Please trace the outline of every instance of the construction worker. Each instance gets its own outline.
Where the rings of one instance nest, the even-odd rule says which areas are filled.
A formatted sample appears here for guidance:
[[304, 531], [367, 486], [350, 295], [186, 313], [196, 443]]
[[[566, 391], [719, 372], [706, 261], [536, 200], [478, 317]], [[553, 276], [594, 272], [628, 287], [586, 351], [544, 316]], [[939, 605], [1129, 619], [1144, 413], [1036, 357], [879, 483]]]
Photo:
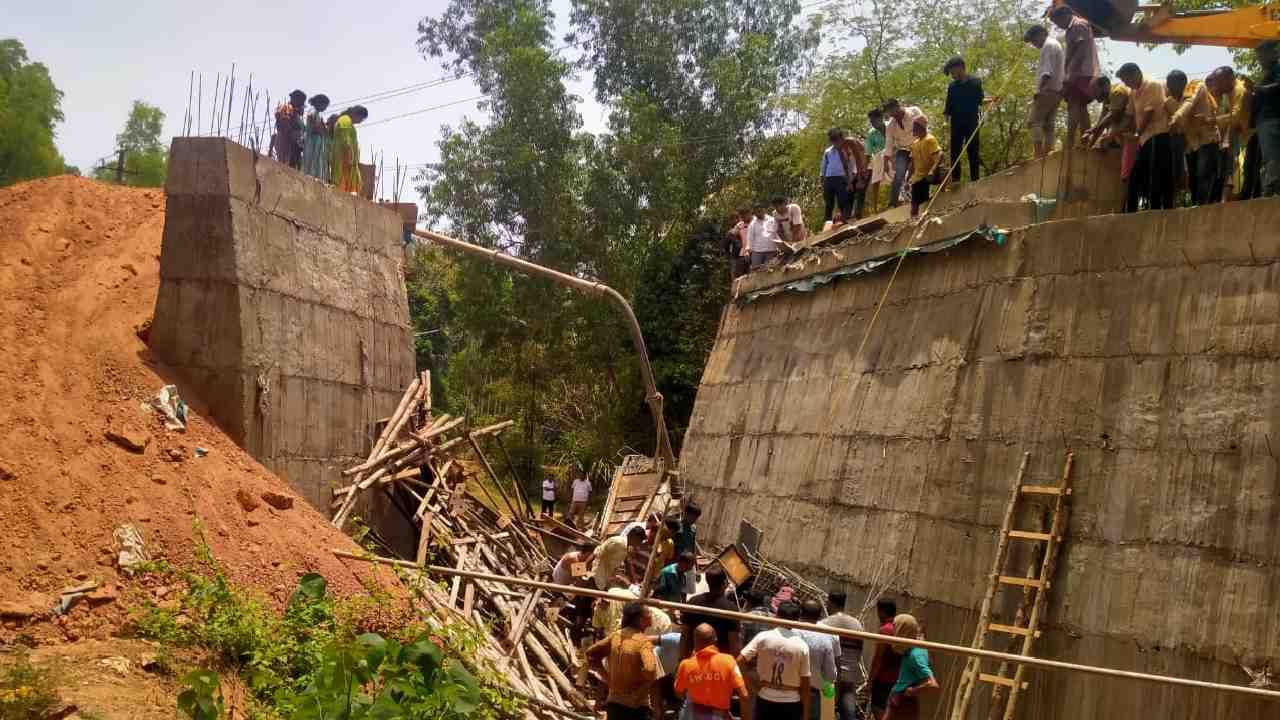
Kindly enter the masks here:
[[1219, 135], [1215, 121], [1216, 105], [1206, 84], [1199, 81], [1193, 81], [1187, 85], [1177, 106], [1171, 117], [1171, 123], [1176, 131], [1180, 131], [1185, 139], [1186, 162], [1188, 181], [1192, 205], [1206, 204], [1214, 201], [1212, 190], [1218, 174], [1219, 158], [1218, 145]]
[[1215, 98], [1217, 109], [1216, 122], [1219, 132], [1220, 164], [1218, 180], [1213, 190], [1215, 198], [1234, 199], [1234, 193], [1240, 189], [1242, 178], [1236, 177], [1241, 155], [1248, 143], [1252, 133], [1250, 119], [1252, 99], [1244, 80], [1238, 77], [1231, 67], [1223, 66], [1211, 72], [1205, 81]]
[[1138, 136], [1139, 148], [1137, 159], [1130, 178], [1126, 212], [1136, 212], [1139, 208], [1139, 201], [1142, 196], [1147, 199], [1148, 209], [1169, 209], [1173, 207], [1173, 159], [1169, 117], [1165, 104], [1165, 89], [1163, 83], [1145, 77], [1136, 63], [1126, 63], [1119, 68], [1117, 75], [1131, 90], [1130, 109]]

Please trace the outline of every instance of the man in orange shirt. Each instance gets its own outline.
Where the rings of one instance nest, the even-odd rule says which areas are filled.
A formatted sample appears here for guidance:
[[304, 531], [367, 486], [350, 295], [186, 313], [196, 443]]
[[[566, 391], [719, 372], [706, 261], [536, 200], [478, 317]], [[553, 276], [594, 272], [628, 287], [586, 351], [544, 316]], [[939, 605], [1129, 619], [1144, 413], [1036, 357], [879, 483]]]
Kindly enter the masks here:
[[688, 698], [690, 720], [733, 720], [729, 714], [729, 706], [736, 692], [744, 707], [747, 702], [747, 686], [742, 677], [742, 672], [733, 656], [716, 650], [716, 631], [706, 622], [693, 629], [693, 657], [680, 663], [680, 667], [676, 671], [675, 694]]

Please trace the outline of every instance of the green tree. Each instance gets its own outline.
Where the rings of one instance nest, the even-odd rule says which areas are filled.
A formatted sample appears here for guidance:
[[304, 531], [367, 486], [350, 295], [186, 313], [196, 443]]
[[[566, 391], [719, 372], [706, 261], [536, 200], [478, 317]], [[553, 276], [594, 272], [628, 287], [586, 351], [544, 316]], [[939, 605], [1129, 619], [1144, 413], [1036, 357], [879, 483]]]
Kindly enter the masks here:
[[[970, 3], [963, 0], [910, 0], [904, 4], [878, 0], [866, 0], [849, 6], [834, 5], [818, 20], [830, 34], [843, 33], [857, 44], [853, 48], [835, 48], [797, 90], [786, 98], [785, 105], [806, 118], [805, 128], [796, 133], [792, 158], [797, 171], [809, 173], [826, 143], [826, 129], [839, 126], [864, 135], [869, 128], [865, 113], [892, 97], [922, 108], [931, 120], [931, 131], [945, 143], [948, 137], [942, 112], [949, 80], [941, 71], [950, 56], [964, 57], [968, 71], [982, 79], [987, 96], [1000, 97], [983, 126], [981, 160], [986, 172], [994, 172], [1027, 158], [1031, 150], [1025, 127], [1025, 110], [1034, 92], [1034, 66], [1038, 51], [1021, 41], [1026, 26], [1039, 21], [1045, 5], [1037, 0], [996, 0], [990, 3]], [[806, 186], [805, 208], [817, 213], [821, 207], [816, 182]]]
[[[125, 163], [123, 178], [124, 184], [139, 187], [160, 187], [164, 185], [167, 172], [167, 149], [162, 140], [165, 113], [157, 107], [135, 99], [124, 128], [116, 137], [116, 148], [124, 153]], [[94, 177], [104, 181], [114, 181], [116, 177], [115, 166], [95, 168]]]
[[65, 164], [54, 143], [55, 125], [63, 120], [61, 105], [63, 93], [56, 88], [45, 65], [29, 61], [25, 47], [17, 39], [2, 39], [0, 43], [0, 187], [23, 180], [58, 174], [64, 172]]

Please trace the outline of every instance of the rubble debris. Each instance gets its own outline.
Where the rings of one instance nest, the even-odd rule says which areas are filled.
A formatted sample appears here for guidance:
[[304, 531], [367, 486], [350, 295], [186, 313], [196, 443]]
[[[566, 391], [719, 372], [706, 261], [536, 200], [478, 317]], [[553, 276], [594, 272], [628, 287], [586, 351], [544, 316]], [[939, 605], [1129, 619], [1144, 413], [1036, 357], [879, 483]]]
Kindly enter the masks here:
[[138, 529], [133, 524], [125, 524], [116, 528], [113, 534], [114, 539], [119, 546], [117, 561], [118, 566], [128, 574], [149, 561], [142, 536]]
[[131, 452], [140, 454], [144, 453], [151, 439], [149, 434], [144, 431], [132, 426], [125, 426], [115, 430], [108, 430], [103, 433], [106, 439]]
[[0, 619], [24, 621], [47, 613], [53, 605], [53, 601], [44, 595], [34, 594], [29, 594], [20, 599], [13, 599], [0, 601]]
[[161, 414], [164, 418], [166, 430], [185, 431], [187, 420], [187, 406], [178, 393], [175, 385], [170, 384], [162, 387], [151, 401], [150, 406]]
[[[430, 373], [423, 373], [407, 390], [366, 460], [342, 473], [352, 482], [334, 490], [336, 510], [333, 521], [339, 528], [346, 522], [359, 495], [374, 489], [413, 501], [401, 510], [420, 530], [416, 562], [402, 561], [406, 577], [429, 607], [429, 623], [468, 621], [487, 632], [477, 655], [504, 676], [513, 691], [531, 701], [531, 712], [548, 718], [592, 711], [592, 703], [571, 681], [583, 664], [567, 633], [571, 624], [534, 595], [515, 596], [499, 583], [459, 579], [444, 589], [417, 568], [433, 563], [482, 572], [528, 578], [548, 578], [554, 565], [546, 541], [573, 542], [543, 527], [518, 480], [498, 474], [480, 443], [514, 425], [511, 420], [466, 432], [464, 418], [430, 414]], [[476, 457], [489, 481], [470, 485], [454, 453], [468, 448]]]

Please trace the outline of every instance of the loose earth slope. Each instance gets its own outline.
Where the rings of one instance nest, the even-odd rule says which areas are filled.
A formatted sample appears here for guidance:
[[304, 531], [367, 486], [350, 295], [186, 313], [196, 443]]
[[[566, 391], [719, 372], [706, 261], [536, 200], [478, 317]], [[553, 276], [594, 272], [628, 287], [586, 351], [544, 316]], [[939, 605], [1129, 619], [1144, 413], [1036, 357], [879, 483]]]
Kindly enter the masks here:
[[[69, 639], [111, 631], [123, 616], [112, 596], [120, 577], [114, 531], [126, 522], [137, 526], [151, 555], [179, 563], [191, 559], [199, 529], [233, 581], [255, 588], [281, 602], [301, 573], [321, 572], [337, 592], [358, 590], [361, 579], [330, 555], [331, 548], [352, 546], [282, 480], [266, 471], [201, 415], [201, 401], [178, 384], [192, 410], [187, 432], [166, 431], [157, 414], [142, 406], [174, 377], [154, 359], [136, 330], [149, 320], [155, 302], [165, 201], [162, 191], [119, 188], [68, 175], [0, 189], [0, 339], [6, 356], [0, 364], [0, 612], [0, 642], [20, 632]], [[103, 586], [96, 603], [81, 603], [54, 624], [27, 624], [48, 617], [60, 590], [93, 579]], [[109, 432], [133, 435], [147, 444], [140, 454], [106, 438]]]

